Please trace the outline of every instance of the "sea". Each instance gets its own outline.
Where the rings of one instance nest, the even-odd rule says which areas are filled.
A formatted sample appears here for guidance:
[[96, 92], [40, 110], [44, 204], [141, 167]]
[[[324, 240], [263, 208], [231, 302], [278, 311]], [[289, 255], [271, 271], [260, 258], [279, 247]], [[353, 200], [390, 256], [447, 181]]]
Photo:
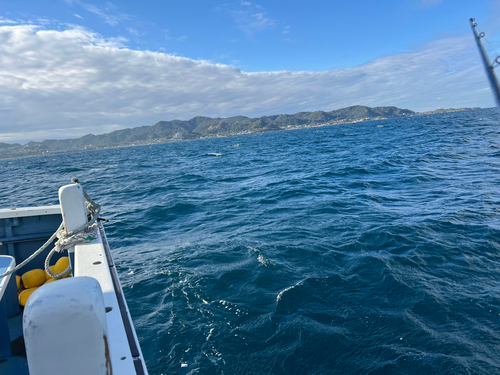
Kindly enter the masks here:
[[500, 374], [500, 114], [494, 108], [275, 132], [41, 156], [0, 161], [0, 206], [6, 208], [58, 204], [58, 188], [76, 176], [93, 199], [102, 205], [106, 233], [150, 374]]

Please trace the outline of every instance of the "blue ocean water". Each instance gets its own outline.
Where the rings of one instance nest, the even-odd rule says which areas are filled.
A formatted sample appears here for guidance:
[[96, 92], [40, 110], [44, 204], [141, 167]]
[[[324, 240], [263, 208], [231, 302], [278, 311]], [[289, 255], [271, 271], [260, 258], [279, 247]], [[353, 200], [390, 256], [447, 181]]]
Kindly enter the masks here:
[[57, 204], [57, 189], [77, 176], [90, 195], [104, 207], [102, 215], [111, 221], [104, 225], [150, 374], [500, 374], [500, 117], [494, 108], [453, 113], [376, 121], [290, 131], [7, 160], [0, 161], [0, 201], [2, 207]]

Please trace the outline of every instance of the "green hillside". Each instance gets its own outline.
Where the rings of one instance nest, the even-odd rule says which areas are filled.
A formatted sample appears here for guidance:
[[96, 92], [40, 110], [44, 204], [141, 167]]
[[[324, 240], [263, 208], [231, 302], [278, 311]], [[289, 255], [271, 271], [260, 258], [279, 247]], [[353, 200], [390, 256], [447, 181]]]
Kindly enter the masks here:
[[[25, 145], [0, 143], [0, 158], [17, 157], [71, 151], [156, 143], [254, 133], [285, 130], [316, 126], [320, 126], [417, 115], [422, 114], [406, 109], [402, 109], [395, 107], [369, 107], [357, 105], [328, 112], [321, 111], [309, 112], [300, 112], [292, 115], [283, 114], [253, 118], [242, 116], [237, 116], [226, 118], [213, 118], [198, 116], [186, 121], [179, 120], [161, 121], [151, 126], [144, 126], [119, 130], [104, 134], [98, 135], [89, 134], [79, 138], [58, 140], [47, 140], [40, 142], [30, 142]], [[455, 111], [453, 109], [439, 111]]]

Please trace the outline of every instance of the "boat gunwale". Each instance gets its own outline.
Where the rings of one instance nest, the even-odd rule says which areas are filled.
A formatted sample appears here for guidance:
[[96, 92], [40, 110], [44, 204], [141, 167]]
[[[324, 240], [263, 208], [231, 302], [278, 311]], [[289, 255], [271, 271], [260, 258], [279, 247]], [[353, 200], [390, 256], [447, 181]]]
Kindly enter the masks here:
[[36, 216], [61, 214], [61, 209], [60, 205], [49, 205], [47, 206], [24, 207], [16, 208], [17, 207], [12, 208], [8, 208], [0, 209], [0, 219], [5, 219], [23, 217], [27, 217]]

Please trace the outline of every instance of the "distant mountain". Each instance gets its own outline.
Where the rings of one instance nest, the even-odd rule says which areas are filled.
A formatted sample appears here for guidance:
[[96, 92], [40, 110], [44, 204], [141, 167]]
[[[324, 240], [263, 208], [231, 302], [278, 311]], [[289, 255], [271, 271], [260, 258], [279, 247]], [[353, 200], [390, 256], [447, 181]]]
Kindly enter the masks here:
[[[79, 138], [59, 140], [47, 140], [40, 142], [30, 142], [24, 145], [0, 143], [0, 158], [20, 157], [48, 153], [70, 152], [80, 150], [158, 143], [214, 137], [294, 129], [338, 124], [425, 114], [395, 107], [369, 107], [357, 105], [328, 112], [321, 111], [309, 112], [300, 112], [293, 115], [284, 114], [254, 118], [239, 116], [227, 118], [212, 118], [198, 116], [186, 121], [177, 120], [167, 121], [161, 121], [151, 126], [144, 126], [119, 130], [109, 133], [98, 135], [89, 134]], [[463, 110], [467, 108], [438, 110], [433, 113]]]

